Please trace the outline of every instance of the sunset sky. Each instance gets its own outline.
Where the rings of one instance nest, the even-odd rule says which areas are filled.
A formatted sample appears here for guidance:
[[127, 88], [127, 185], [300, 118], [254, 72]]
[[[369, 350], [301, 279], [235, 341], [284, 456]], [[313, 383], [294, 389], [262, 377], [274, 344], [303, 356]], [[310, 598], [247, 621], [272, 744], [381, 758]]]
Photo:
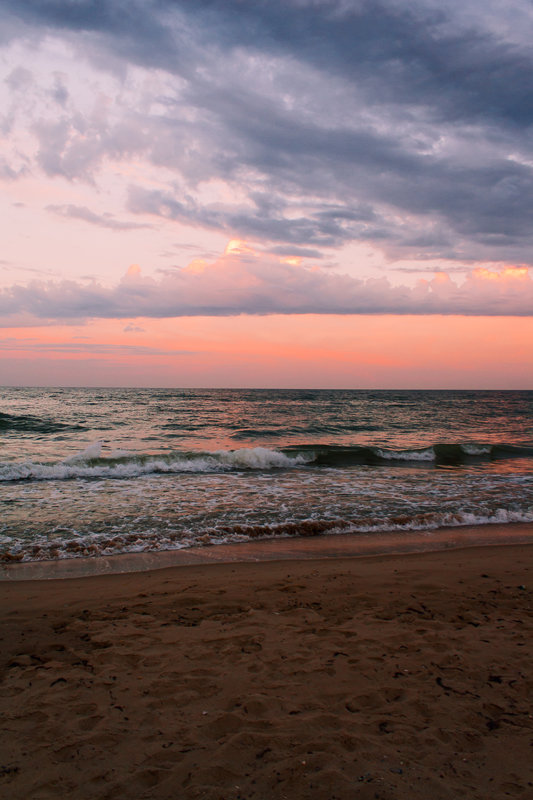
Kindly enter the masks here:
[[0, 385], [38, 385], [409, 388], [533, 388], [533, 14], [529, 0], [383, 0], [0, 0], [0, 163], [2, 235], [0, 257]]

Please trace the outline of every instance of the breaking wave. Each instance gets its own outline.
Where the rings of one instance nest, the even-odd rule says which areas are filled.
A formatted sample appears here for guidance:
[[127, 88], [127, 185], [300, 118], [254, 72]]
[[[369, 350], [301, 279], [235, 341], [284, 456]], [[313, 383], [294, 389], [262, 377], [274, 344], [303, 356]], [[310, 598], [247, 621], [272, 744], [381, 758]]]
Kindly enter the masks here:
[[136, 454], [125, 451], [113, 451], [108, 455], [102, 455], [102, 443], [96, 442], [80, 453], [59, 462], [41, 463], [30, 461], [0, 463], [0, 481], [36, 481], [103, 478], [133, 478], [151, 474], [203, 473], [256, 470], [268, 471], [308, 467], [329, 467], [340, 468], [360, 465], [377, 466], [392, 463], [424, 466], [451, 465], [501, 459], [533, 456], [533, 447], [502, 444], [493, 445], [472, 443], [460, 444], [436, 444], [430, 447], [399, 450], [365, 446], [306, 445], [289, 447], [277, 450], [259, 447], [211, 451], [188, 451], [157, 454]]
[[[309, 446], [309, 450], [315, 453], [314, 462], [319, 465], [332, 466], [346, 466], [360, 464], [374, 465], [390, 462], [424, 463], [437, 465], [444, 464], [457, 465], [479, 461], [533, 456], [533, 447], [507, 444], [456, 443], [437, 443], [431, 446], [399, 450], [373, 446]], [[299, 448], [288, 448], [283, 452], [294, 452]], [[307, 452], [307, 447], [300, 451]]]
[[227, 471], [285, 469], [308, 463], [311, 459], [302, 455], [288, 456], [282, 452], [261, 448], [245, 448], [233, 451], [193, 452], [154, 455], [137, 455], [114, 453], [107, 457], [101, 456], [101, 444], [92, 445], [80, 454], [57, 463], [35, 463], [30, 461], [0, 464], [0, 481], [39, 480], [62, 480], [86, 478], [132, 478], [150, 474], [226, 472]]

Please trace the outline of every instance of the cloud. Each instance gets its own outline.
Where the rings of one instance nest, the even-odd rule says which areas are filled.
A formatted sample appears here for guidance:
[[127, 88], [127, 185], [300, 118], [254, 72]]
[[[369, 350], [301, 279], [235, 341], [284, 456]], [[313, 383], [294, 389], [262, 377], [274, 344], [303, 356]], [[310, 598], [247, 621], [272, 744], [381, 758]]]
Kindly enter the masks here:
[[216, 203], [199, 203], [189, 196], [178, 198], [169, 192], [148, 189], [138, 186], [130, 186], [128, 194], [128, 210], [133, 213], [160, 217], [195, 226], [224, 231], [230, 235], [234, 232], [245, 238], [261, 239], [269, 241], [284, 242], [285, 246], [311, 244], [327, 247], [334, 247], [357, 238], [374, 238], [377, 234], [374, 226], [370, 234], [367, 220], [361, 220], [355, 211], [349, 213], [343, 210], [331, 211], [326, 207], [305, 208], [305, 201], [301, 202], [300, 217], [290, 213], [285, 215], [282, 209], [273, 207], [268, 213], [251, 203], [236, 205]]
[[51, 354], [56, 353], [71, 355], [92, 356], [104, 355], [145, 356], [150, 357], [154, 356], [185, 355], [196, 355], [195, 351], [168, 349], [157, 348], [143, 345], [111, 344], [106, 343], [58, 342], [46, 342], [30, 340], [16, 340], [9, 338], [0, 340], [0, 351], [17, 352], [27, 352]]
[[31, 0], [4, 0], [4, 8], [30, 25], [60, 32], [83, 33], [98, 37], [101, 48], [114, 48], [129, 62], [188, 75], [194, 71], [190, 56], [206, 55], [207, 46], [225, 54], [240, 46], [276, 57], [287, 55], [312, 67], [361, 84], [369, 92], [382, 89], [373, 102], [413, 103], [434, 109], [440, 118], [450, 115], [472, 119], [492, 117], [529, 125], [533, 111], [526, 72], [531, 65], [531, 54], [512, 33], [518, 23], [509, 24], [520, 3], [511, 2], [501, 11], [488, 29], [475, 3], [465, 3], [474, 14], [459, 14], [451, 3], [448, 9], [431, 2], [403, 2], [364, 0], [348, 3], [343, 0], [291, 0], [244, 3], [240, 0], [198, 0], [193, 4], [171, 0], [122, 2], [115, 0], [78, 0], [74, 2]]
[[67, 102], [69, 98], [69, 93], [67, 88], [64, 83], [64, 77], [61, 75], [56, 73], [55, 78], [55, 83], [53, 88], [51, 91], [51, 95], [58, 105], [65, 108]]
[[132, 230], [152, 227], [148, 224], [144, 223], [126, 222], [115, 219], [113, 215], [108, 213], [98, 214], [83, 206], [78, 206], [70, 204], [61, 206], [55, 205], [47, 205], [47, 210], [60, 216], [74, 219], [78, 219], [97, 226], [118, 231]]
[[13, 181], [27, 174], [27, 170], [25, 166], [22, 166], [18, 168], [11, 166], [6, 158], [0, 155], [0, 180]]
[[268, 252], [274, 255], [278, 255], [292, 257], [320, 259], [324, 256], [323, 255], [320, 250], [295, 246], [293, 245], [287, 244], [272, 247], [268, 249]]
[[34, 77], [31, 71], [24, 67], [15, 67], [5, 79], [5, 83], [12, 89], [16, 91], [19, 90], [27, 90], [33, 83]]
[[[533, 57], [529, 44], [533, 31], [528, 4], [520, 0], [480, 5], [472, 0], [444, 5], [432, 0], [259, 0], [255, 2], [205, 0], [189, 3], [172, 0], [79, 0], [75, 2], [3, 0], [7, 35], [17, 42], [30, 36], [43, 42], [56, 38], [75, 52], [78, 67], [75, 77], [51, 68], [49, 78], [37, 78], [22, 66], [12, 68], [6, 85], [13, 96], [13, 137], [21, 126], [34, 137], [25, 156], [48, 177], [97, 184], [111, 164], [146, 164], [146, 180], [129, 179], [128, 209], [142, 218], [157, 216], [185, 224], [263, 241], [266, 249], [298, 247], [316, 252], [356, 241], [373, 242], [391, 257], [532, 261], [533, 154], [531, 146]], [[8, 180], [19, 175], [13, 149], [0, 165], [0, 173]], [[119, 230], [112, 220], [84, 209], [79, 219]], [[65, 205], [64, 216], [81, 206]]]
[[12, 286], [0, 292], [0, 314], [7, 326], [11, 316], [26, 315], [47, 319], [129, 318], [148, 317], [215, 316], [281, 314], [444, 314], [529, 316], [533, 307], [533, 283], [527, 267], [508, 267], [498, 272], [481, 267], [475, 270], [461, 283], [456, 283], [445, 273], [436, 274], [431, 280], [421, 280], [413, 287], [392, 285], [386, 278], [361, 280], [317, 267], [303, 267], [293, 260], [257, 253], [243, 243], [227, 249], [226, 253], [214, 262], [196, 260], [183, 269], [163, 275], [160, 280], [144, 277], [137, 265], [130, 269], [117, 286], [108, 288], [96, 283], [85, 285], [73, 281], [53, 282], [32, 282], [24, 286]]

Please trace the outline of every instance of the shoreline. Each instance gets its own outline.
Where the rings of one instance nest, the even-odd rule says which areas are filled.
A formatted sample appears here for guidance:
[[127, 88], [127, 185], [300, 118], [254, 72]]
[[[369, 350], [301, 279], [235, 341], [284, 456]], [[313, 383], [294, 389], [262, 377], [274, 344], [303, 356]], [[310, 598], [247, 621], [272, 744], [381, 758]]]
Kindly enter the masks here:
[[4, 582], [84, 578], [104, 574], [115, 575], [164, 569], [175, 566], [186, 566], [203, 564], [350, 558], [384, 555], [396, 555], [488, 546], [502, 546], [533, 543], [533, 522], [495, 523], [424, 530], [321, 535], [317, 536], [262, 539], [244, 542], [150, 552], [127, 553], [87, 558], [73, 558], [0, 564], [0, 584]]
[[354, 800], [449, 800], [465, 796], [472, 800], [529, 799], [533, 785], [530, 742], [533, 731], [531, 664], [533, 635], [533, 547], [527, 543], [368, 556], [196, 564], [67, 580], [4, 581], [0, 585], [1, 630], [0, 637], [0, 708], [4, 741], [0, 785], [13, 800], [30, 797], [84, 800], [172, 800], [264, 800]]

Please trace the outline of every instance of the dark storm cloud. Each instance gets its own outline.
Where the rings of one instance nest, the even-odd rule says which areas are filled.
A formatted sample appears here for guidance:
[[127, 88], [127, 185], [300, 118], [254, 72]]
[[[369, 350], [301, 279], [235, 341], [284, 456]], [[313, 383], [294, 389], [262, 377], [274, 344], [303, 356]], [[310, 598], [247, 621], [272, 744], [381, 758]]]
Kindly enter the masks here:
[[260, 209], [251, 207], [234, 207], [198, 204], [191, 199], [179, 200], [171, 193], [136, 186], [130, 187], [128, 206], [130, 211], [140, 214], [150, 214], [198, 226], [226, 231], [230, 235], [238, 234], [246, 238], [257, 238], [297, 245], [318, 245], [324, 247], [335, 247], [353, 239], [376, 238], [369, 229], [365, 234], [366, 224], [359, 221], [356, 215], [330, 212], [322, 216], [322, 212], [311, 209], [305, 215], [285, 217], [272, 209], [272, 213], [266, 214]]
[[223, 51], [244, 46], [265, 53], [284, 54], [352, 81], [362, 81], [371, 92], [377, 90], [374, 103], [389, 102], [423, 105], [431, 108], [436, 118], [498, 119], [518, 125], [529, 125], [533, 120], [533, 101], [529, 77], [533, 63], [530, 49], [520, 49], [482, 29], [453, 25], [453, 8], [436, 9], [430, 5], [400, 2], [324, 0], [320, 2], [257, 0], [253, 2], [238, 0], [151, 0], [3, 0], [2, 6], [28, 23], [61, 30], [97, 33], [109, 38], [135, 63], [188, 72], [183, 55], [192, 52], [186, 34], [192, 35], [199, 46], [214, 46]]
[[164, 20], [158, 19], [156, 11], [161, 10], [161, 3], [145, 0], [42, 0], [2, 0], [0, 6], [9, 11], [12, 15], [32, 25], [43, 26], [51, 30], [60, 30], [81, 33], [86, 32], [100, 34], [115, 42], [115, 46], [131, 58], [136, 53], [135, 62], [148, 64], [159, 63], [162, 53], [171, 54], [174, 50], [176, 42], [165, 26]]
[[[483, 5], [468, 19], [458, 6], [396, 0], [296, 0], [243, 2], [239, 0], [123, 0], [3, 0], [13, 36], [22, 28], [74, 37], [78, 47], [102, 67], [118, 60], [151, 68], [156, 66], [181, 79], [180, 89], [154, 98], [163, 110], [144, 117], [135, 109], [125, 109], [123, 121], [80, 124], [64, 115], [52, 121], [37, 121], [33, 130], [39, 141], [38, 164], [50, 176], [90, 180], [105, 157], [120, 159], [136, 154], [175, 172], [177, 179], [163, 188], [131, 187], [128, 208], [138, 214], [150, 214], [287, 246], [336, 247], [354, 240], [374, 242], [396, 256], [532, 261], [533, 157], [531, 150], [533, 52], [512, 35], [514, 1], [497, 11], [503, 24], [486, 25]], [[215, 177], [239, 187], [246, 199], [239, 203], [198, 201], [194, 192], [198, 184]], [[70, 96], [64, 83], [56, 87], [56, 100], [66, 106]], [[18, 71], [10, 80], [17, 85], [28, 76]], [[7, 162], [2, 171], [6, 179], [16, 175]]]

